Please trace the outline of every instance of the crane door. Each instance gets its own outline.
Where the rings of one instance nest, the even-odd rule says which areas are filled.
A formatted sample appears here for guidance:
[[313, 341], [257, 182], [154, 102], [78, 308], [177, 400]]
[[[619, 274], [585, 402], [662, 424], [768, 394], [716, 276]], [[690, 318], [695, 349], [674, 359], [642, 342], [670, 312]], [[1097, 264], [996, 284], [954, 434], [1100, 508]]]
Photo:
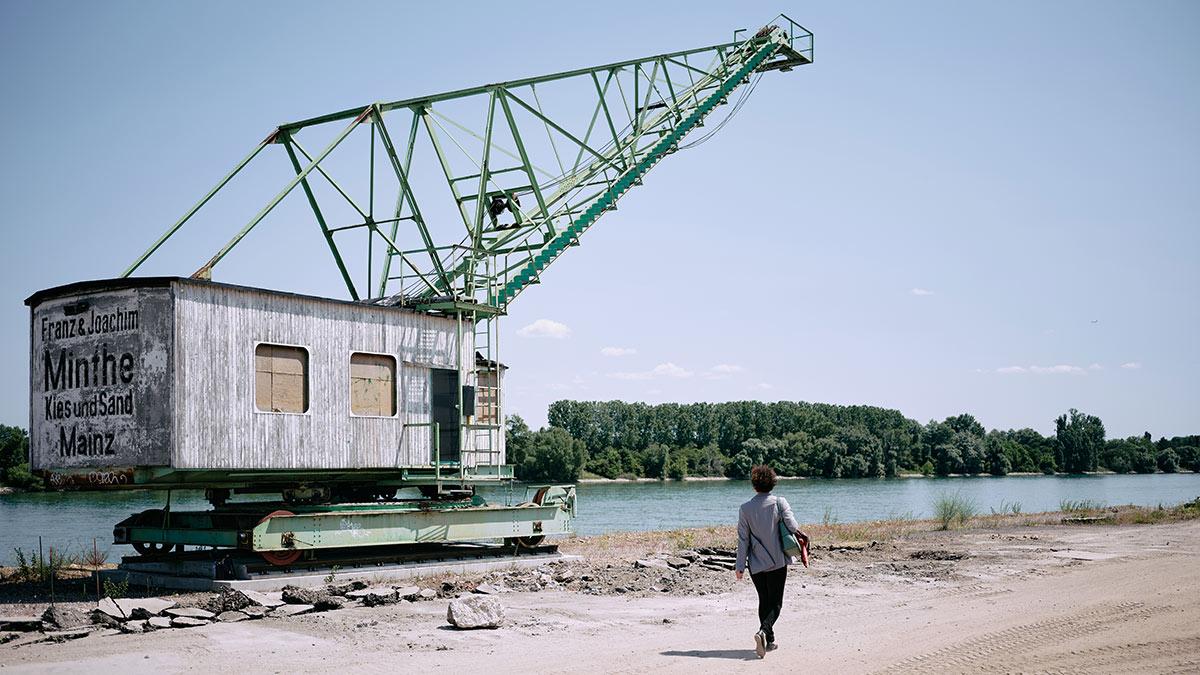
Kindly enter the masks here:
[[441, 461], [460, 461], [461, 412], [459, 406], [459, 374], [457, 370], [434, 368], [431, 372], [432, 379], [431, 388], [432, 420], [439, 425], [440, 455]]

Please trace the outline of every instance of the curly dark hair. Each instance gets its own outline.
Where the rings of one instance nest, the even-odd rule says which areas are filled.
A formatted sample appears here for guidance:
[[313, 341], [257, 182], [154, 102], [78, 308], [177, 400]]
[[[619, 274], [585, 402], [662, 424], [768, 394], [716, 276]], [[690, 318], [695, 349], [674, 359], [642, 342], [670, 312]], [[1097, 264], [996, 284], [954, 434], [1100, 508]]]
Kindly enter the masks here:
[[754, 466], [751, 471], [751, 481], [754, 488], [757, 492], [764, 493], [769, 493], [775, 486], [777, 482], [777, 477], [775, 471], [769, 466], [765, 464]]

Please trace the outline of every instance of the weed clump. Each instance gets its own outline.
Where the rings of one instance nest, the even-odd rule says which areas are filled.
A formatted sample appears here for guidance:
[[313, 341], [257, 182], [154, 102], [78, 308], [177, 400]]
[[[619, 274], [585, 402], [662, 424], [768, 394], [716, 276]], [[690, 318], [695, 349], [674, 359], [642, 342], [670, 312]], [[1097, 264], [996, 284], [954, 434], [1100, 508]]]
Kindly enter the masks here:
[[951, 495], [944, 494], [935, 499], [933, 507], [936, 520], [940, 523], [942, 530], [947, 530], [953, 527], [962, 527], [977, 514], [977, 507], [975, 501], [957, 492]]

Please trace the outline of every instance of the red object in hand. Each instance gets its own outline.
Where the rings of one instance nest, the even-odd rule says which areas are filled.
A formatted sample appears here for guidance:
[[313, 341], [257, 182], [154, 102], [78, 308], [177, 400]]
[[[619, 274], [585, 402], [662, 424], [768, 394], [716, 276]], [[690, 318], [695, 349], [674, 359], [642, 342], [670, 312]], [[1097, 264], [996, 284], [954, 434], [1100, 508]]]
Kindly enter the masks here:
[[801, 561], [805, 568], [808, 568], [809, 564], [808, 563], [809, 558], [808, 543], [808, 539], [802, 539], [800, 548], [801, 552]]

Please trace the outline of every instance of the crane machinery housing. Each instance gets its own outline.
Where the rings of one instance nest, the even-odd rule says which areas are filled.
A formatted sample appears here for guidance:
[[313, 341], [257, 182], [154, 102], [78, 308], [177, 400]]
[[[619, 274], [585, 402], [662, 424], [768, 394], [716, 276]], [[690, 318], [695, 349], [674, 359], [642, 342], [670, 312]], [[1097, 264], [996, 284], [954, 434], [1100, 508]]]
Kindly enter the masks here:
[[[236, 549], [282, 567], [329, 550], [414, 543], [497, 539], [532, 547], [544, 536], [571, 532], [576, 509], [574, 485], [541, 486], [520, 504], [487, 504], [473, 487], [513, 481], [504, 443], [504, 369], [499, 356], [499, 322], [510, 306], [663, 158], [707, 140], [737, 111], [765, 72], [790, 70], [813, 60], [813, 34], [782, 14], [753, 35], [738, 30], [729, 42], [621, 62], [352, 108], [278, 126], [118, 277], [45, 289], [31, 295], [31, 456], [33, 467], [53, 486], [86, 489], [154, 488], [167, 490], [167, 507], [137, 513], [115, 526], [114, 540], [151, 557], [187, 546]], [[333, 299], [214, 282], [214, 271], [288, 196], [302, 194], [349, 297]], [[189, 277], [133, 275], [269, 147], [281, 148], [291, 169], [281, 189]], [[211, 510], [171, 510], [171, 489], [205, 489]], [[698, 138], [684, 142], [726, 103], [729, 113]], [[420, 489], [420, 498], [397, 496], [409, 487]], [[323, 148], [305, 147], [324, 130]], [[444, 201], [430, 196], [439, 182]]]

